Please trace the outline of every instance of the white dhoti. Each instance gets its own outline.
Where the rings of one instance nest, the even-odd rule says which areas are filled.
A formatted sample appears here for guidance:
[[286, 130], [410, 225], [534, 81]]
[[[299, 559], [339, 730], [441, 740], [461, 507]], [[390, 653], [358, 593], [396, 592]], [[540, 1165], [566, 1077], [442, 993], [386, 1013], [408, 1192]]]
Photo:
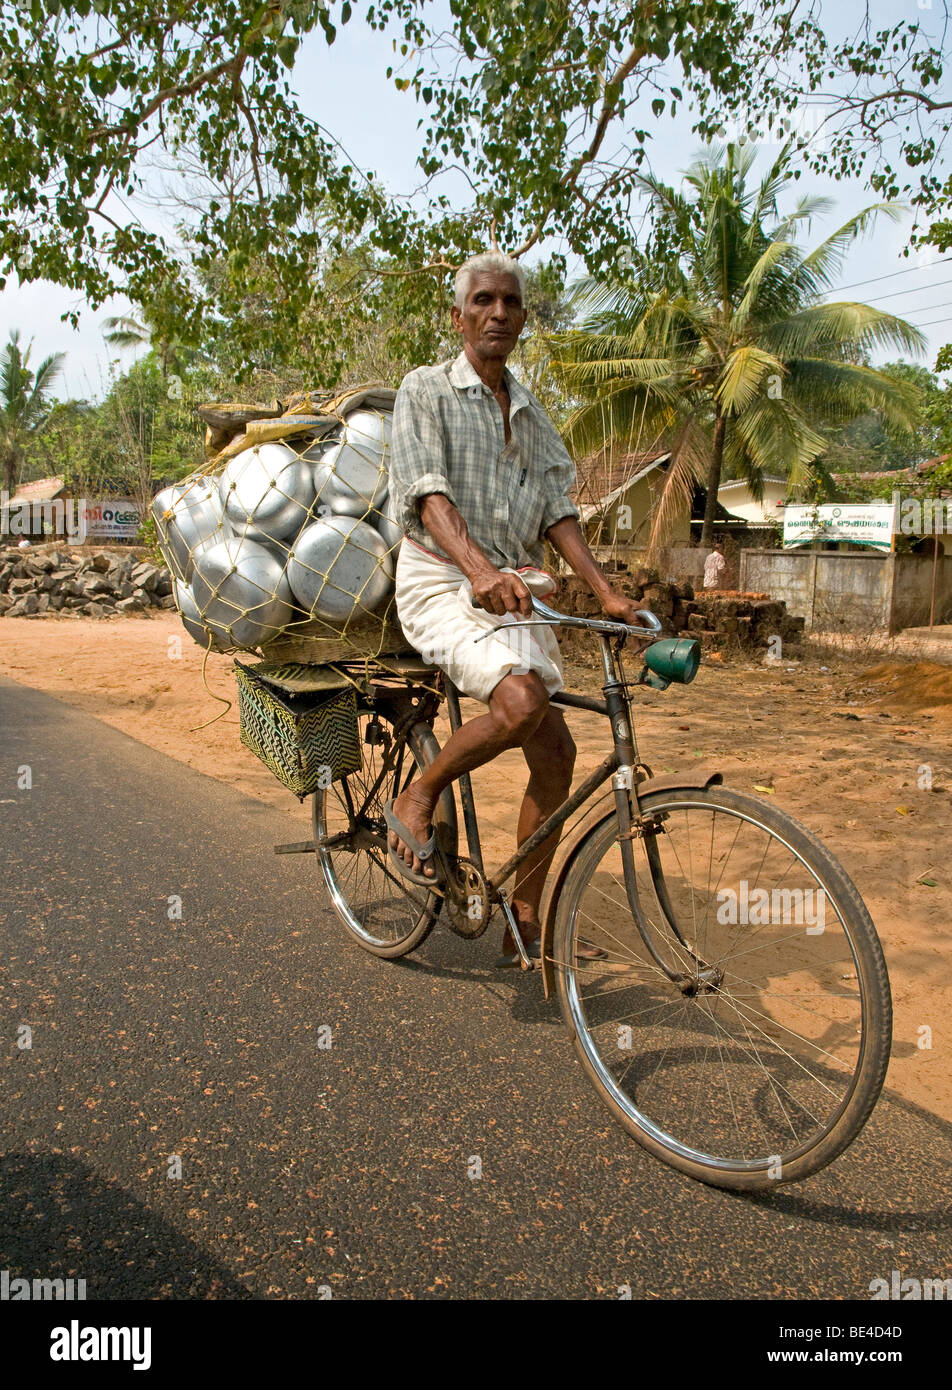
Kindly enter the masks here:
[[[471, 584], [455, 565], [405, 539], [397, 561], [395, 598], [400, 625], [410, 644], [428, 661], [441, 667], [462, 692], [487, 704], [496, 685], [507, 675], [535, 672], [550, 695], [563, 688], [563, 668], [558, 643], [550, 626], [512, 627], [521, 615], [496, 616], [473, 606]], [[552, 576], [543, 570], [527, 567], [514, 570], [507, 567], [502, 572], [516, 573], [531, 593], [540, 598], [553, 594], [558, 585]]]

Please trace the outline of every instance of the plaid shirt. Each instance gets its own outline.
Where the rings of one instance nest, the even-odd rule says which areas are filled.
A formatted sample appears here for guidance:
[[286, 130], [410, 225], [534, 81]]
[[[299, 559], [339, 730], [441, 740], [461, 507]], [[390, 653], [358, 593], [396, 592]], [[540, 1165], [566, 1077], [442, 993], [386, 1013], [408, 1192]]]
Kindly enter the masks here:
[[398, 520], [410, 538], [446, 559], [420, 521], [419, 504], [428, 494], [445, 494], [463, 516], [472, 539], [496, 567], [542, 566], [544, 533], [561, 518], [580, 516], [568, 494], [575, 481], [575, 467], [559, 435], [538, 400], [506, 369], [504, 375], [510, 398], [510, 442], [506, 444], [502, 411], [490, 388], [482, 382], [463, 352], [454, 361], [415, 369], [404, 378], [395, 401], [391, 449], [391, 487], [395, 495]]

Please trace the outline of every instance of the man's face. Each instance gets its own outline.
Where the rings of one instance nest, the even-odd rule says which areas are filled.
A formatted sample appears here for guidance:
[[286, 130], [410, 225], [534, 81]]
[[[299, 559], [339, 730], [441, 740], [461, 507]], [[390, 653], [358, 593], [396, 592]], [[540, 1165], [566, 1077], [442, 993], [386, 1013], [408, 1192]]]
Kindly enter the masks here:
[[525, 324], [526, 320], [518, 282], [514, 276], [499, 272], [480, 272], [471, 277], [464, 307], [460, 309], [454, 305], [451, 311], [453, 325], [462, 335], [465, 342], [480, 359], [507, 357], [513, 350]]

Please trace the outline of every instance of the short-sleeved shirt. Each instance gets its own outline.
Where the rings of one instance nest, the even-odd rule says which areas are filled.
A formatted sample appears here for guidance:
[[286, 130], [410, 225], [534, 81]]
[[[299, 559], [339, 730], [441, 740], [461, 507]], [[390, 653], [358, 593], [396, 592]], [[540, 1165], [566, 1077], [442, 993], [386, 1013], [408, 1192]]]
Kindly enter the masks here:
[[397, 503], [396, 514], [408, 537], [446, 559], [422, 524], [418, 506], [425, 496], [440, 492], [450, 500], [464, 518], [471, 538], [496, 567], [542, 566], [544, 533], [561, 518], [580, 516], [568, 494], [575, 482], [575, 467], [557, 431], [539, 402], [507, 369], [504, 375], [510, 398], [510, 441], [507, 445], [501, 407], [463, 352], [453, 361], [415, 369], [404, 378], [395, 401], [391, 449], [391, 486]]
[[726, 567], [726, 560], [718, 551], [712, 551], [707, 557], [704, 564], [704, 587], [710, 588], [716, 587], [722, 573]]

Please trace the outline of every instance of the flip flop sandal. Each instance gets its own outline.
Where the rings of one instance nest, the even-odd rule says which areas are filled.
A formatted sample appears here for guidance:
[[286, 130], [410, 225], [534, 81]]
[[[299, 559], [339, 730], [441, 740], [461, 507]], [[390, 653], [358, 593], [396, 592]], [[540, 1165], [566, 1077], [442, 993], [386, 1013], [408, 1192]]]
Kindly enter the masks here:
[[[517, 950], [512, 953], [501, 955], [494, 963], [494, 969], [509, 969], [521, 966], [521, 958]], [[526, 946], [526, 953], [531, 961], [541, 961], [541, 939], [537, 939]]]
[[[428, 840], [422, 843], [415, 837], [393, 812], [393, 799], [383, 805], [383, 813], [387, 825], [414, 854], [423, 864], [434, 857], [436, 846], [435, 832], [431, 834]], [[430, 877], [411, 868], [388, 841], [388, 857], [392, 865], [404, 878], [417, 885], [432, 889], [442, 882], [437, 864], [433, 864], [437, 871], [436, 876]]]

